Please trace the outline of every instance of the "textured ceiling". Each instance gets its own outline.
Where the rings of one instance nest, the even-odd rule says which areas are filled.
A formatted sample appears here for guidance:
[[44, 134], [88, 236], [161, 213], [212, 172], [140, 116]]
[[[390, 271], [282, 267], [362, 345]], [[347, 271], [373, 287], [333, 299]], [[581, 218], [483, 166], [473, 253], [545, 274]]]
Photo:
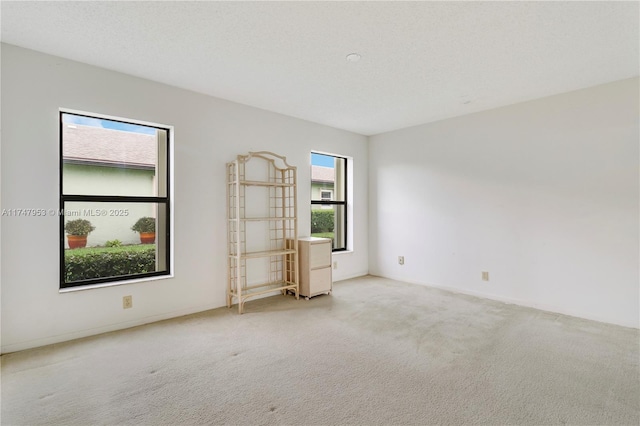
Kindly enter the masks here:
[[[366, 135], [374, 134], [635, 76], [639, 74], [639, 2], [200, 2], [53, 2], [1, 1], [1, 39], [5, 42], [343, 129]], [[361, 55], [360, 62], [347, 62], [345, 56], [354, 51]]]

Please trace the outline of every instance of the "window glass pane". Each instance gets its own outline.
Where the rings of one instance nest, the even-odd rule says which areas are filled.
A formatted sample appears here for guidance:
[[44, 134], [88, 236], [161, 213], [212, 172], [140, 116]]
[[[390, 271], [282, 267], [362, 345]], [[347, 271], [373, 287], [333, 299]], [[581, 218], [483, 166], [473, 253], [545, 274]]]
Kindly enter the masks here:
[[160, 196], [166, 197], [167, 131], [151, 127], [64, 113], [62, 115], [63, 194], [68, 195]]
[[346, 171], [346, 159], [344, 158], [327, 155], [312, 153], [311, 180], [311, 199], [315, 201], [327, 200], [322, 193], [326, 194], [329, 190], [332, 194], [331, 201], [346, 201], [345, 181]]
[[333, 250], [346, 249], [346, 230], [345, 228], [346, 210], [344, 205], [311, 205], [311, 236], [318, 237], [331, 238], [333, 242]]
[[[154, 231], [166, 228], [167, 216], [166, 203], [96, 202], [66, 202], [64, 209], [64, 282], [69, 283], [92, 279], [118, 277], [155, 272], [166, 271], [166, 233]], [[86, 238], [81, 238], [84, 233]]]

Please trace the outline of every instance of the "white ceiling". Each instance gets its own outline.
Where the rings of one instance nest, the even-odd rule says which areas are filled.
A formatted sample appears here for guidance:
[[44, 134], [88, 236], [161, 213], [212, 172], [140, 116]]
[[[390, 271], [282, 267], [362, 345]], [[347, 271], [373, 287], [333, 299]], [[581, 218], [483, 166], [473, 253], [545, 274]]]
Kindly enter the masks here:
[[[1, 4], [1, 41], [40, 51], [366, 135], [370, 135], [639, 75], [639, 2], [239, 2], [35, 2], [3, 0]], [[360, 62], [347, 62], [345, 56], [354, 51], [361, 55]]]

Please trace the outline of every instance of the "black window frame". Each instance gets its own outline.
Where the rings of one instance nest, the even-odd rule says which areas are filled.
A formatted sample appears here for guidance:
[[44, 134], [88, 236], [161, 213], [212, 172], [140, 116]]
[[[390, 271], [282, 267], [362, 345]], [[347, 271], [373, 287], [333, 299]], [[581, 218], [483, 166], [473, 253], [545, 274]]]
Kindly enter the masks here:
[[[171, 148], [172, 128], [159, 125], [148, 124], [122, 118], [115, 118], [98, 114], [85, 113], [60, 109], [59, 114], [59, 223], [60, 239], [59, 243], [60, 251], [59, 258], [60, 272], [59, 276], [60, 290], [65, 289], [134, 280], [151, 277], [171, 275], [171, 213]], [[166, 196], [125, 196], [103, 195], [65, 195], [63, 184], [64, 171], [63, 140], [63, 118], [64, 114], [72, 115], [94, 119], [103, 120], [158, 129], [166, 132]], [[65, 282], [65, 206], [67, 202], [130, 203], [155, 203], [165, 206], [166, 223], [165, 236], [165, 270], [145, 273], [98, 278], [76, 281], [69, 283]], [[156, 229], [156, 233], [160, 230]]]
[[[343, 206], [344, 210], [343, 215], [343, 223], [344, 247], [336, 248], [332, 247], [332, 252], [339, 252], [348, 251], [348, 243], [349, 245], [348, 236], [348, 201], [348, 158], [338, 155], [312, 151], [312, 154], [323, 155], [344, 160], [344, 180], [343, 185], [344, 201], [339, 201], [333, 200], [329, 201], [315, 200], [311, 199], [311, 205], [328, 206]], [[334, 179], [334, 187], [333, 194], [337, 193], [335, 178]], [[335, 224], [334, 226], [334, 234], [335, 232]]]

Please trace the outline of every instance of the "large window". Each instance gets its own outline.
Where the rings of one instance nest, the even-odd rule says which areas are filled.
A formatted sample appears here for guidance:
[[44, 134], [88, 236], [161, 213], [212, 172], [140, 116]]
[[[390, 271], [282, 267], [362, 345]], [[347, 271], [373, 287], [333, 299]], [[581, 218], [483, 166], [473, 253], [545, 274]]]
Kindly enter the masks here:
[[316, 153], [311, 153], [311, 236], [331, 238], [333, 242], [333, 251], [347, 250], [347, 159], [339, 156]]
[[169, 148], [171, 128], [71, 112], [60, 111], [60, 288], [68, 288], [170, 274], [170, 173]]

